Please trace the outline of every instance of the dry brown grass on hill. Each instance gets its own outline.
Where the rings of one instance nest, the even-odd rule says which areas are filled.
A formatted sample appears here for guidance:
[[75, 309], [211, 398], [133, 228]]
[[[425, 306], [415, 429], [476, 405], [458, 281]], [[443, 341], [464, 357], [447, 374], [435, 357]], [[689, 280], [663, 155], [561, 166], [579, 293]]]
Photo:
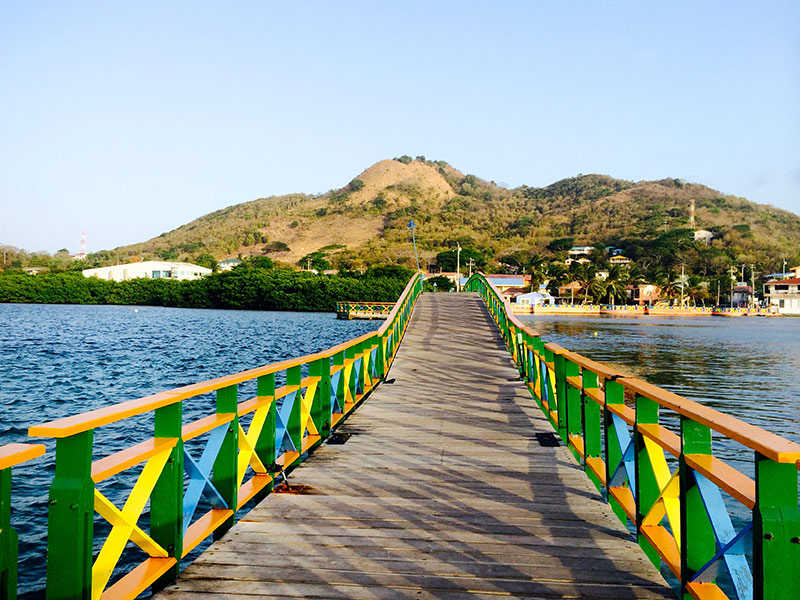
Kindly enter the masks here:
[[455, 196], [455, 192], [442, 175], [438, 172], [437, 168], [419, 161], [414, 161], [409, 164], [405, 164], [395, 160], [383, 160], [368, 168], [355, 178], [364, 182], [364, 187], [350, 194], [347, 204], [354, 205], [364, 205], [372, 202], [378, 194], [382, 192], [387, 196], [387, 200], [408, 196], [408, 189], [417, 188], [420, 196], [436, 204]]

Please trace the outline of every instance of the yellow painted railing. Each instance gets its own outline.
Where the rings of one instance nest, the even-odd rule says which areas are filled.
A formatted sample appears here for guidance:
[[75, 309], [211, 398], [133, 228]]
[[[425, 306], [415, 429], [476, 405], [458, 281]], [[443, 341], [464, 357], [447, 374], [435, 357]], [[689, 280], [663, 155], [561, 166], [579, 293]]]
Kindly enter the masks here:
[[[464, 290], [481, 294], [537, 404], [622, 521], [634, 524], [638, 542], [655, 565], [665, 564], [681, 582], [681, 598], [716, 599], [728, 598], [723, 587], [740, 599], [796, 599], [800, 597], [800, 512], [798, 508], [798, 476], [800, 445], [726, 414], [623, 373], [552, 343], [545, 342], [537, 332], [516, 318], [498, 290], [480, 273], [469, 280]], [[712, 440], [715, 436], [741, 448], [741, 456], [752, 456], [753, 479], [714, 454]], [[728, 506], [738, 503], [750, 515], [746, 523], [735, 528]]]

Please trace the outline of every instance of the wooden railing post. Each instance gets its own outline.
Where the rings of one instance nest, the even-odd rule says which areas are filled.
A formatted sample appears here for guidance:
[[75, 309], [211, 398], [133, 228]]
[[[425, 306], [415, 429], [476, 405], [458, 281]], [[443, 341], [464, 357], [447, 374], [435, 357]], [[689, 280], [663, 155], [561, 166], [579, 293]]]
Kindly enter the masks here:
[[601, 413], [599, 404], [587, 396], [586, 390], [598, 390], [598, 377], [596, 373], [584, 368], [581, 373], [582, 389], [580, 396], [582, 415], [584, 447], [584, 465], [585, 471], [590, 479], [601, 494], [604, 490], [603, 483], [589, 466], [591, 459], [600, 459], [602, 450], [602, 432]]
[[234, 514], [225, 521], [219, 528], [214, 531], [214, 539], [219, 539], [234, 524], [238, 501], [238, 431], [239, 427], [237, 411], [238, 393], [238, 385], [233, 385], [217, 390], [216, 409], [217, 414], [233, 414], [233, 419], [227, 426], [227, 431], [222, 445], [213, 465], [213, 484]]
[[[568, 444], [567, 447], [573, 449], [573, 454], [578, 461], [582, 463], [584, 458], [578, 450], [570, 440], [570, 438], [578, 438], [582, 440], [583, 431], [582, 422], [582, 409], [581, 405], [582, 395], [581, 390], [569, 384], [565, 383], [566, 393], [565, 392], [566, 406], [566, 432]], [[579, 365], [562, 356], [564, 362], [565, 378], [580, 378], [580, 369]], [[583, 454], [585, 454], [585, 444], [583, 444]]]
[[309, 364], [309, 375], [319, 377], [319, 383], [313, 400], [311, 417], [322, 439], [326, 438], [330, 435], [331, 427], [330, 417], [331, 413], [331, 378], [330, 357], [323, 357]]
[[553, 356], [555, 369], [556, 387], [555, 393], [557, 417], [557, 430], [559, 435], [565, 444], [568, 445], [567, 406], [566, 365], [565, 356], [555, 352]]
[[705, 505], [692, 470], [686, 463], [685, 455], [712, 455], [712, 442], [711, 429], [688, 418], [681, 416], [681, 455], [679, 461], [680, 493], [681, 501], [680, 505], [681, 573], [681, 600], [690, 600], [692, 596], [687, 589], [687, 585], [698, 570], [714, 557], [716, 550], [716, 542], [713, 527], [709, 520]]
[[[289, 414], [287, 426], [287, 433], [297, 451], [302, 454], [303, 433], [302, 420], [302, 403], [300, 397], [302, 390], [298, 389], [296, 393], [293, 397], [293, 403]], [[286, 385], [300, 387], [302, 379], [302, 365], [297, 365], [286, 369]], [[283, 402], [288, 402], [291, 396], [285, 396]], [[284, 468], [289, 467], [288, 463]]]
[[91, 595], [93, 547], [94, 484], [91, 477], [93, 429], [56, 440], [56, 455], [55, 476], [49, 492], [47, 574], [46, 600], [89, 600]]
[[[255, 452], [258, 457], [274, 477], [276, 471], [274, 466], [277, 458], [276, 453], [276, 413], [275, 388], [275, 373], [270, 373], [257, 378], [257, 396], [261, 398], [268, 397], [272, 398], [263, 426], [255, 445]], [[274, 483], [270, 482], [261, 492], [254, 497], [257, 503], [273, 490]]]
[[17, 533], [11, 528], [10, 515], [12, 476], [12, 468], [0, 469], [0, 600], [12, 600], [16, 599], [17, 579], [18, 543]]
[[658, 498], [660, 491], [659, 487], [644, 440], [644, 436], [637, 427], [641, 424], [658, 424], [659, 416], [659, 406], [655, 401], [640, 395], [636, 395], [636, 422], [633, 432], [636, 481], [635, 508], [637, 537], [639, 545], [657, 568], [661, 566], [661, 559], [657, 552], [641, 531], [642, 521]]
[[753, 534], [754, 600], [785, 600], [796, 599], [800, 585], [800, 514], [798, 510], [798, 471], [795, 463], [778, 463], [756, 452], [755, 459], [756, 502], [753, 514]]
[[627, 437], [618, 431], [612, 413], [608, 410], [607, 405], [624, 405], [624, 388], [620, 383], [614, 380], [608, 380], [605, 384], [605, 401], [606, 407], [603, 413], [604, 419], [605, 443], [605, 458], [607, 489], [609, 490], [608, 499], [613, 511], [623, 524], [627, 523], [628, 518], [623, 506], [610, 494], [610, 489], [614, 483], [613, 479], [614, 471], [623, 459], [623, 455], [620, 446], [620, 440]]
[[176, 578], [179, 571], [179, 562], [182, 556], [183, 544], [183, 521], [184, 463], [183, 442], [181, 438], [182, 420], [182, 402], [178, 402], [156, 409], [154, 438], [175, 438], [177, 441], [153, 489], [151, 496], [150, 521], [151, 537], [167, 551], [168, 556], [176, 558], [176, 564], [157, 581], [155, 588], [160, 589]]

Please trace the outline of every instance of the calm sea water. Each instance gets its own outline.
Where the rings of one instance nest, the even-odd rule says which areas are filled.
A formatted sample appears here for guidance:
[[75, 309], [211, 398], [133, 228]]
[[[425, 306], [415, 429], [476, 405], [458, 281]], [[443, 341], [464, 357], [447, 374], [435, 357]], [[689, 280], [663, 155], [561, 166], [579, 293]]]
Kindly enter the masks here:
[[[115, 306], [0, 305], [0, 443], [41, 441], [26, 437], [28, 426], [285, 359], [319, 351], [376, 329], [382, 321], [337, 320], [333, 313], [254, 312]], [[47, 492], [54, 470], [54, 443], [47, 441], [48, 455], [14, 469], [13, 522], [20, 535], [20, 588], [30, 598], [39, 596], [30, 592], [44, 586], [44, 554], [46, 547]], [[152, 413], [122, 426], [106, 426], [95, 433], [95, 459], [143, 440], [152, 429]], [[185, 421], [213, 412], [213, 395], [185, 402]], [[126, 492], [112, 487], [103, 492], [124, 499]]]
[[623, 317], [609, 316], [577, 317], [524, 315], [521, 320], [529, 323], [548, 341], [555, 342], [586, 357], [615, 366], [621, 371], [707, 405], [800, 443], [800, 319], [751, 317], [733, 318], [709, 317]]

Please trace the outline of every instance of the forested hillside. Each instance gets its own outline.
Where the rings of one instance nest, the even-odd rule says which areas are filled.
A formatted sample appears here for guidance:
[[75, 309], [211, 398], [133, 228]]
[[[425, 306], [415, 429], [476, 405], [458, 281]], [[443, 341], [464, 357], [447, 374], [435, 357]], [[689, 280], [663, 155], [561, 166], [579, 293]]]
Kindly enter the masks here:
[[[703, 185], [675, 179], [635, 182], [616, 179], [605, 175], [579, 175], [541, 188], [524, 186], [512, 190], [464, 173], [443, 162], [405, 156], [377, 163], [337, 189], [318, 195], [298, 194], [258, 199], [220, 209], [146, 242], [93, 254], [82, 267], [153, 258], [183, 260], [213, 266], [215, 262], [228, 257], [267, 256], [281, 264], [356, 270], [376, 264], [414, 264], [408, 222], [413, 219], [421, 261], [436, 266], [438, 254], [459, 245], [475, 252], [490, 270], [529, 270], [537, 261], [562, 261], [569, 245], [615, 246], [644, 269], [655, 265], [667, 269], [678, 264], [706, 276], [720, 274], [732, 266], [753, 264], [759, 274], [780, 270], [784, 258], [792, 265], [800, 263], [800, 217], [792, 213], [720, 193]], [[696, 227], [715, 232], [711, 245], [695, 244], [689, 226], [690, 200], [696, 202]], [[51, 265], [46, 257], [26, 257], [19, 263]]]

